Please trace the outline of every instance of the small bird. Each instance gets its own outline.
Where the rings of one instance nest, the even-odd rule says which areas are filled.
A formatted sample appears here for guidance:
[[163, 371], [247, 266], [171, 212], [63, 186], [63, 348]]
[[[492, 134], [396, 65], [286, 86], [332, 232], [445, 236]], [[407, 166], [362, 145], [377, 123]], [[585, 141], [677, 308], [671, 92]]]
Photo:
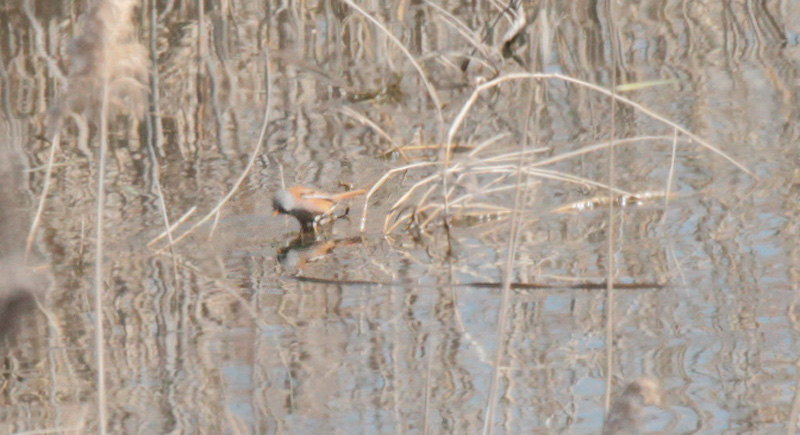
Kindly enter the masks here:
[[319, 221], [331, 217], [340, 201], [366, 193], [365, 189], [356, 190], [333, 194], [302, 186], [294, 186], [286, 190], [280, 190], [273, 197], [273, 203], [274, 215], [285, 214], [293, 216], [299, 221], [303, 232], [316, 232], [316, 226]]

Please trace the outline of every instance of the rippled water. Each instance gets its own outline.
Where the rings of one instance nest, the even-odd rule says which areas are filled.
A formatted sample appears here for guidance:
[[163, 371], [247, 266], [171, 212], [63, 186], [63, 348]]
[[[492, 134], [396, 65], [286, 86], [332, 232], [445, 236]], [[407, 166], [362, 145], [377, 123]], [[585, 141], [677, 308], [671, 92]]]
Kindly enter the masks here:
[[[657, 380], [659, 403], [645, 403], [631, 421], [643, 433], [794, 432], [798, 414], [798, 223], [800, 184], [798, 136], [798, 6], [793, 2], [528, 2], [516, 4], [441, 2], [137, 2], [128, 18], [94, 12], [84, 2], [0, 2], [3, 165], [0, 303], [0, 434], [40, 430], [97, 432], [99, 428], [95, 292], [98, 162], [102, 136], [94, 37], [112, 38], [107, 59], [113, 64], [103, 227], [103, 355], [107, 429], [114, 433], [410, 433], [479, 433], [493, 407], [492, 432], [600, 433], [612, 403], [627, 398], [625, 387], [639, 377]], [[372, 196], [351, 201], [349, 215], [313, 244], [297, 241], [297, 222], [272, 215], [271, 195], [283, 185], [302, 184], [329, 191], [375, 186], [389, 170], [416, 163], [416, 167], [393, 173]], [[26, 266], [24, 248], [44, 186], [55, 115], [64, 114], [48, 195]], [[564, 77], [608, 88], [628, 83], [619, 93], [705, 140], [741, 166], [638, 109]], [[162, 197], [170, 224], [188, 216], [175, 230], [175, 239], [219, 204], [245, 172], [246, 176], [219, 213], [170, 247], [163, 238]], [[449, 209], [440, 214], [444, 143], [458, 145], [448, 162]], [[613, 184], [627, 199], [608, 209], [609, 151], [605, 143], [614, 138]], [[501, 284], [516, 221], [520, 222], [506, 305]], [[519, 78], [486, 89], [470, 100], [479, 85], [526, 71], [555, 74], [539, 80]], [[263, 143], [258, 142], [265, 114], [269, 116]], [[532, 172], [517, 179], [520, 162]], [[614, 290], [605, 289], [612, 264]]]

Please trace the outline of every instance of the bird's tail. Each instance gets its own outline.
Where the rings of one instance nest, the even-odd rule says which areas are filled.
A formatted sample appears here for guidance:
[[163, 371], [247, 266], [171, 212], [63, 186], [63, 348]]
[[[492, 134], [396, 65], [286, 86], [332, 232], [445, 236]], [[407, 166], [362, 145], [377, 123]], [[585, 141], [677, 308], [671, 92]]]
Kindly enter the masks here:
[[357, 190], [349, 191], [340, 193], [333, 195], [332, 195], [334, 200], [336, 201], [340, 201], [346, 199], [352, 198], [363, 194], [367, 192], [367, 189], [359, 189]]

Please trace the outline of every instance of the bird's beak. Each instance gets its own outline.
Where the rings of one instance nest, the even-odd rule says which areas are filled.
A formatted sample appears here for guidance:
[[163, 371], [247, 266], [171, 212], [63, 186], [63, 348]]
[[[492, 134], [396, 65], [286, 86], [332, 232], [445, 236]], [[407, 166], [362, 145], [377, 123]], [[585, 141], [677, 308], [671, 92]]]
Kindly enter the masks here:
[[273, 216], [278, 216], [280, 214], [278, 210], [274, 210], [273, 212]]

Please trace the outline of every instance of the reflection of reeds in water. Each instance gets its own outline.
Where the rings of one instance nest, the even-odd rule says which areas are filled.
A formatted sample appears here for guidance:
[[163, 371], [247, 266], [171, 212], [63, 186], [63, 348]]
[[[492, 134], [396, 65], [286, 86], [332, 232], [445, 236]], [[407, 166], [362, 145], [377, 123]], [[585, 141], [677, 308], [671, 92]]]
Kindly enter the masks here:
[[[530, 72], [511, 72], [487, 81], [482, 80], [449, 123], [447, 137], [441, 143], [439, 158], [434, 161], [415, 162], [387, 171], [368, 192], [361, 221], [361, 231], [365, 230], [369, 200], [391, 178], [411, 171], [422, 174], [392, 206], [384, 221], [384, 233], [391, 233], [404, 226], [411, 233], [425, 234], [438, 225], [445, 229], [444, 239], [450, 240], [452, 224], [458, 220], [485, 221], [507, 235], [503, 273], [503, 288], [498, 313], [496, 347], [484, 421], [483, 433], [493, 433], [501, 372], [507, 352], [504, 346], [510, 307], [510, 286], [517, 264], [516, 259], [524, 226], [529, 221], [539, 180], [545, 179], [602, 189], [609, 200], [598, 199], [597, 204], [608, 203], [608, 259], [614, 259], [614, 205], [617, 198], [624, 198], [621, 203], [640, 202], [648, 196], [625, 191], [617, 187], [615, 176], [614, 147], [623, 142], [645, 140], [645, 136], [616, 135], [616, 106], [623, 106], [672, 131], [673, 157], [663, 195], [653, 195], [667, 201], [671, 195], [677, 143], [685, 138], [722, 157], [748, 174], [749, 170], [717, 147], [678, 124], [639, 103], [619, 95], [615, 90], [616, 76], [612, 78], [611, 89], [565, 75]], [[610, 102], [611, 115], [608, 130], [610, 141], [548, 158], [538, 156], [551, 152], [551, 148], [539, 148], [540, 131], [542, 109], [547, 103], [543, 96], [552, 82], [554, 86], [566, 85], [594, 94]], [[634, 423], [642, 404], [652, 404], [656, 384], [646, 381], [637, 381], [629, 386], [609, 417], [609, 433], [625, 432]], [[608, 152], [608, 183], [595, 177], [584, 177], [544, 167], [585, 154], [599, 154]], [[478, 117], [486, 113], [475, 109], [490, 99], [500, 100], [503, 107], [512, 108], [509, 117], [502, 119], [502, 132]], [[613, 336], [613, 296], [614, 263], [605, 264], [608, 273], [607, 326], [609, 337]], [[465, 156], [454, 158], [454, 144], [465, 136], [485, 138]], [[428, 85], [424, 70], [401, 44], [395, 42], [419, 72], [439, 113], [443, 117], [436, 89]], [[391, 32], [348, 0], [347, 4], [370, 20], [391, 39]], [[547, 22], [541, 22], [543, 40], [550, 41]], [[608, 337], [608, 361], [612, 361], [613, 341]], [[525, 27], [525, 16], [520, 16], [516, 27]], [[397, 140], [388, 140], [407, 159], [403, 149], [396, 146]], [[526, 103], [519, 100], [520, 94], [528, 94]], [[452, 253], [452, 243], [448, 243], [446, 253]], [[426, 425], [428, 420], [428, 401], [426, 396]], [[612, 367], [609, 362], [608, 375], [610, 380]], [[492, 133], [480, 130], [487, 127]], [[546, 53], [550, 47], [542, 47]]]
[[63, 111], [85, 113], [91, 118], [97, 116], [101, 105], [103, 82], [108, 75], [109, 106], [113, 112], [129, 112], [139, 117], [144, 114], [148, 62], [146, 49], [142, 44], [134, 40], [134, 29], [131, 18], [136, 1], [132, 0], [107, 0], [96, 2], [81, 18], [79, 24], [79, 33], [70, 43], [67, 53], [70, 59], [70, 64], [67, 89], [62, 104], [58, 106], [56, 116], [64, 115]]
[[98, 0], [79, 20], [79, 33], [71, 41], [67, 50], [70, 61], [70, 65], [66, 89], [62, 97], [56, 101], [50, 109], [47, 136], [52, 142], [38, 208], [29, 232], [25, 254], [29, 254], [49, 190], [52, 168], [60, 139], [59, 128], [64, 116], [74, 114], [80, 130], [85, 130], [86, 117], [98, 124], [105, 95], [109, 113], [129, 113], [141, 118], [144, 114], [147, 88], [144, 84], [147, 80], [147, 52], [144, 46], [134, 40], [134, 29], [131, 19], [135, 0]]
[[[121, 249], [110, 250], [116, 262], [109, 265], [106, 280], [115, 284], [106, 304], [106, 325], [115, 329], [108, 336], [109, 407], [118, 430], [181, 431], [186, 423], [210, 432], [226, 432], [223, 415], [232, 408], [257, 416], [251, 432], [294, 431], [331, 421], [345, 428], [377, 421], [385, 431], [408, 432], [420, 429], [421, 391], [430, 392], [430, 431], [474, 432], [483, 414], [475, 406], [485, 389], [484, 368], [489, 365], [482, 352], [471, 353], [464, 328], [458, 329], [453, 312], [472, 305], [453, 303], [448, 292], [436, 293], [428, 289], [356, 288], [335, 284], [315, 285], [275, 279], [273, 257], [263, 259], [261, 250], [239, 248], [234, 255], [224, 255], [228, 273], [241, 273], [241, 288], [221, 289], [223, 285], [191, 268], [193, 256], [202, 256], [204, 249], [183, 248], [178, 278], [172, 286], [164, 275], [169, 266], [161, 257], [120, 255]], [[568, 410], [553, 420], [552, 432], [565, 431], [578, 419], [563, 416], [576, 407], [564, 391], [588, 365], [569, 366], [557, 357], [564, 344], [558, 334], [576, 329], [571, 337], [598, 329], [597, 316], [568, 316], [577, 313], [598, 313], [596, 297], [584, 305], [580, 295], [571, 301], [575, 308], [544, 317], [537, 299], [512, 296], [503, 343], [509, 355], [497, 369], [509, 387], [498, 389], [509, 429], [531, 427], [535, 418], [542, 422], [552, 414], [536, 404], [547, 401], [549, 409]], [[77, 247], [68, 244], [78, 237], [75, 222], [80, 223], [81, 247], [84, 243], [83, 215], [49, 215], [58, 244], [43, 239], [50, 252], [61, 249], [66, 252], [53, 260], [60, 291], [70, 294], [55, 314], [70, 339], [64, 345], [54, 340], [52, 355], [66, 348], [66, 364], [39, 364], [28, 382], [17, 384], [39, 407], [19, 417], [44, 421], [42, 413], [65, 415], [64, 404], [70, 400], [92, 404], [95, 385], [88, 375], [91, 339], [85, 297], [90, 279], [63, 265], [73, 264]], [[245, 15], [233, 15], [235, 28], [252, 29], [262, 24], [271, 47], [278, 46], [335, 75], [350, 66], [357, 78], [374, 68], [376, 63], [352, 61], [341, 49], [341, 27], [365, 25], [336, 8], [305, 8], [302, 3], [284, 5], [274, 2], [248, 5]], [[197, 130], [208, 124], [208, 100], [201, 105], [198, 89], [207, 89], [209, 80], [199, 80], [197, 54], [198, 24], [190, 2], [148, 2], [148, 7], [170, 20], [156, 23], [161, 33], [171, 24], [185, 30], [179, 44], [171, 39], [159, 60], [159, 69], [173, 74], [161, 77], [164, 86], [174, 82], [184, 94], [165, 86], [154, 87], [164, 97], [158, 113], [174, 125], [176, 141], [170, 143], [176, 150], [205, 149], [209, 141], [194, 144]], [[339, 103], [330, 86], [321, 86], [302, 68], [287, 68], [283, 60], [272, 67], [280, 92], [275, 92], [277, 116], [270, 125], [279, 133], [263, 143], [271, 162], [294, 152], [306, 157], [303, 143], [283, 142], [284, 137], [333, 140], [350, 137], [350, 127], [319, 128], [309, 120], [324, 116]], [[511, 215], [511, 194], [520, 152], [489, 147], [470, 162], [455, 154], [448, 173], [465, 181], [452, 192], [450, 218], [459, 217], [461, 202], [465, 204], [463, 215], [479, 220], [492, 217], [491, 207], [502, 208], [496, 219]], [[201, 216], [211, 205], [193, 192], [227, 192], [234, 180], [220, 165], [241, 170], [242, 158], [220, 161], [206, 170], [208, 153], [185, 153], [181, 159], [164, 161], [165, 192], [171, 196], [174, 218], [192, 205]], [[415, 125], [406, 118], [436, 118], [421, 81], [390, 52], [388, 56], [406, 73], [402, 85], [409, 103], [396, 108], [365, 103], [345, 106], [368, 113], [376, 126], [385, 129], [385, 141], [405, 144], [404, 126]], [[155, 232], [152, 210], [138, 211], [136, 199], [121, 204], [113, 199], [107, 205], [108, 224], [124, 234], [142, 227]], [[440, 27], [428, 24], [424, 4], [402, 2], [419, 14], [425, 48], [410, 50], [419, 58], [445, 59], [454, 45]], [[233, 108], [243, 134], [253, 106], [263, 106], [263, 86], [255, 74], [266, 69], [244, 63], [239, 74], [252, 80], [246, 86], [248, 106]], [[379, 264], [385, 274], [398, 279], [405, 277], [405, 264], [392, 263], [388, 248], [365, 251], [365, 259]], [[368, 267], [355, 268], [347, 256], [335, 255], [309, 266], [314, 271], [373, 273]], [[373, 6], [368, 13], [391, 21], [391, 28], [404, 42], [418, 39], [411, 22], [392, 18], [388, 7], [375, 12]], [[570, 42], [587, 41], [586, 53], [604, 46], [590, 42], [603, 36], [599, 30], [585, 38], [568, 30], [559, 34], [581, 58], [584, 45]], [[58, 195], [70, 205], [86, 198], [82, 183], [58, 183]], [[119, 177], [113, 187], [126, 193], [125, 200], [139, 197], [140, 178]], [[243, 181], [267, 184], [276, 178], [274, 170], [260, 167], [257, 159], [252, 177]], [[457, 135], [457, 139], [479, 145], [504, 129]], [[482, 18], [466, 4], [457, 7], [472, 29], [479, 29]], [[235, 34], [230, 45], [245, 52], [255, 33]], [[448, 120], [461, 102], [440, 88]], [[453, 75], [432, 65], [428, 74], [437, 86]], [[429, 209], [416, 215], [426, 220], [440, 209], [440, 197], [430, 196]], [[474, 192], [490, 194], [469, 200], [471, 178], [480, 171], [483, 179]], [[435, 121], [423, 121], [424, 142], [443, 143], [426, 136], [435, 129]], [[511, 102], [499, 87], [495, 96], [501, 108]], [[240, 298], [252, 302], [252, 316], [245, 317]], [[490, 99], [480, 98], [473, 117], [490, 117], [479, 108]], [[513, 340], [519, 336], [554, 338], [537, 342]], [[252, 390], [236, 391], [242, 378], [252, 383]], [[524, 169], [540, 169], [541, 153]], [[430, 388], [420, 381], [429, 366]], [[85, 235], [91, 238], [92, 219], [88, 216]], [[544, 361], [542, 369], [525, 365], [530, 361]], [[579, 359], [585, 355], [580, 348], [569, 348]], [[415, 190], [422, 195], [436, 180]], [[620, 367], [629, 367], [631, 360], [620, 357]], [[120, 155], [119, 171], [128, 168]], [[429, 60], [418, 60], [423, 68], [432, 64]], [[293, 40], [307, 37], [308, 46]], [[489, 192], [492, 179], [499, 191]], [[488, 161], [506, 154], [505, 161]], [[488, 326], [476, 323], [482, 334]], [[426, 161], [433, 170], [443, 167]], [[581, 105], [576, 101], [565, 113]], [[296, 121], [286, 115], [298, 112]], [[54, 31], [74, 27], [54, 26]], [[558, 101], [547, 102], [558, 110]], [[328, 154], [312, 155], [323, 160]], [[569, 24], [569, 17], [557, 18]], [[81, 369], [76, 377], [73, 365]], [[432, 195], [440, 195], [438, 185]]]
[[[80, 19], [80, 34], [72, 41], [68, 53], [72, 61], [68, 81], [68, 86], [64, 102], [70, 112], [84, 114], [97, 121], [99, 128], [98, 177], [97, 182], [96, 215], [94, 321], [95, 340], [97, 363], [97, 396], [99, 433], [106, 433], [107, 409], [105, 372], [106, 364], [103, 307], [104, 276], [103, 261], [103, 214], [105, 198], [105, 170], [108, 136], [109, 116], [116, 112], [129, 111], [139, 117], [143, 116], [147, 59], [145, 47], [133, 40], [134, 33], [131, 18], [134, 5], [133, 0], [109, 0], [96, 2]], [[56, 109], [55, 120], [63, 116], [62, 106]]]
[[19, 177], [18, 169], [11, 163], [19, 160], [12, 156], [10, 151], [5, 151], [0, 154], [0, 349], [5, 350], [8, 341], [13, 339], [22, 331], [22, 327], [31, 316], [35, 306], [35, 296], [36, 286], [27, 272], [26, 266], [17, 257], [22, 253], [23, 245], [20, 230], [22, 226], [17, 189]]

